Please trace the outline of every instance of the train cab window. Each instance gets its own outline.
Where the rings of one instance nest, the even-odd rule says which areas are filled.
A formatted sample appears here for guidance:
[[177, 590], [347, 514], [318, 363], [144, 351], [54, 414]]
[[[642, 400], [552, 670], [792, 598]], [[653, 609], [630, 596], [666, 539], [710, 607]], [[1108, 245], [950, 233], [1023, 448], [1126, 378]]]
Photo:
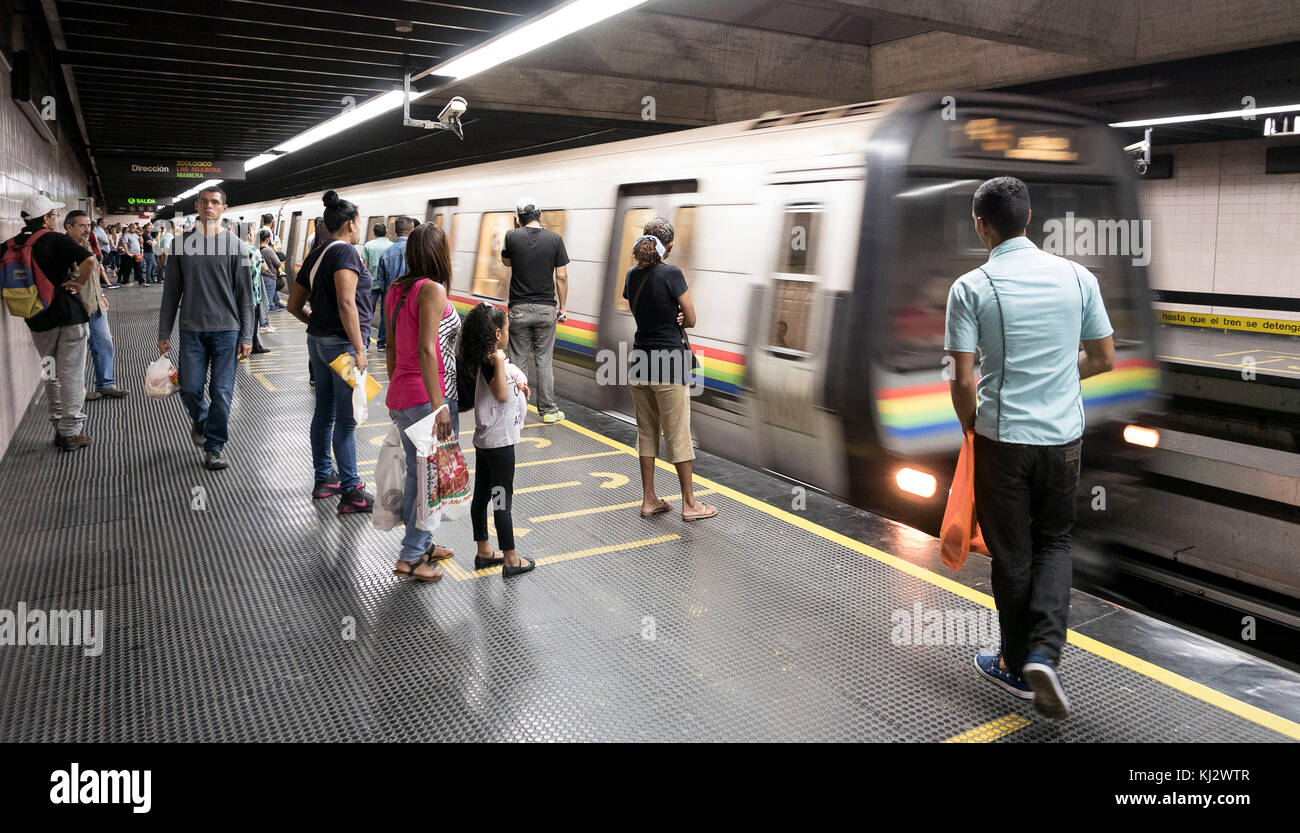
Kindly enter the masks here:
[[368, 242], [375, 238], [374, 228], [376, 224], [384, 222], [384, 218], [381, 216], [377, 216], [373, 217], [369, 217], [366, 222], [366, 226], [364, 230], [365, 234], [364, 242]]
[[482, 215], [479, 238], [472, 285], [472, 294], [499, 300], [507, 299], [509, 276], [509, 271], [501, 261], [501, 255], [505, 234], [514, 227], [513, 212], [487, 212]]
[[[889, 276], [887, 317], [880, 322], [881, 331], [890, 334], [883, 351], [887, 364], [899, 371], [938, 367], [942, 361], [948, 291], [957, 278], [985, 263], [989, 255], [975, 233], [970, 204], [980, 179], [914, 177], [907, 180], [897, 197], [899, 231], [894, 273]], [[1116, 220], [1116, 186], [1098, 184], [1028, 182], [1032, 215], [1027, 237], [1043, 248], [1050, 221], [1065, 225], [1069, 212], [1075, 222]], [[1132, 292], [1132, 275], [1127, 257], [1088, 255], [1052, 249], [1046, 249], [1065, 256], [1089, 269], [1098, 279], [1118, 344], [1140, 338], [1139, 305]]]
[[656, 215], [651, 208], [633, 208], [626, 211], [623, 220], [620, 242], [618, 267], [615, 274], [615, 286], [614, 296], [616, 309], [623, 312], [629, 312], [629, 301], [622, 297], [626, 275], [633, 264], [632, 249], [634, 241], [641, 236], [646, 223]]

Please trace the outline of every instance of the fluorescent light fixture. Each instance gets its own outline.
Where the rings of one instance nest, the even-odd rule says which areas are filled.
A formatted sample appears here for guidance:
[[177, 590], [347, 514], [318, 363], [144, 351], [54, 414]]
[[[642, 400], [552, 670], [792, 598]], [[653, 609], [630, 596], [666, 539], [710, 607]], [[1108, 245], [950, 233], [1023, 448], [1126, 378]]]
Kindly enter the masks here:
[[264, 153], [247, 160], [244, 164], [245, 172], [252, 170], [278, 158], [278, 154]]
[[1168, 117], [1112, 123], [1108, 126], [1115, 128], [1131, 128], [1221, 119], [1239, 117], [1264, 115], [1295, 111], [1300, 110], [1300, 104], [1259, 108], [1253, 108], [1194, 115]]
[[472, 49], [433, 68], [432, 73], [462, 80], [554, 42], [566, 36], [643, 4], [647, 0], [573, 0], [495, 37]]
[[173, 198], [172, 202], [175, 203], [188, 198], [194, 196], [206, 188], [219, 185], [224, 180], [208, 180], [203, 182], [191, 189]]
[[[647, 0], [572, 0], [495, 37], [460, 55], [432, 68], [430, 73], [462, 80], [525, 54], [625, 11], [644, 4]], [[253, 170], [282, 156], [331, 137], [371, 119], [402, 107], [404, 95], [401, 90], [393, 90], [373, 98], [347, 112], [338, 115], [274, 147], [271, 152], [260, 154], [245, 161], [245, 171]], [[433, 92], [435, 87], [422, 94], [412, 93], [412, 101]]]
[[331, 137], [375, 117], [402, 107], [403, 93], [399, 90], [392, 90], [369, 100], [314, 127], [274, 147], [273, 150], [283, 154], [291, 153], [315, 143]]

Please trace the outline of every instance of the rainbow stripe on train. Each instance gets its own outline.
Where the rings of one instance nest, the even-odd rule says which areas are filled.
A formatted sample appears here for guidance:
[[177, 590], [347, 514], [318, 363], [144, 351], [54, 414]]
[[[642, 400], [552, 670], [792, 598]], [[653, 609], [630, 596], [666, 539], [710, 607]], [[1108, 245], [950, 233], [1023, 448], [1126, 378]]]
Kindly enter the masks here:
[[[944, 432], [960, 435], [960, 425], [953, 412], [947, 381], [914, 386], [882, 389], [878, 391], [878, 411], [881, 424], [888, 435], [900, 438], [913, 438]], [[1112, 371], [1082, 381], [1082, 389], [1085, 408], [1140, 401], [1158, 389], [1160, 373], [1156, 361], [1141, 359], [1118, 360]]]
[[[744, 355], [712, 347], [694, 344], [692, 348], [700, 364], [705, 386], [708, 390], [733, 397], [742, 395], [745, 380], [746, 362]], [[556, 341], [557, 359], [588, 367], [594, 367], [597, 353], [597, 327], [595, 323], [580, 321], [571, 317], [566, 322], [557, 324]], [[450, 299], [463, 318], [479, 301], [475, 299], [453, 294]], [[506, 305], [498, 302], [488, 301], [504, 309]]]

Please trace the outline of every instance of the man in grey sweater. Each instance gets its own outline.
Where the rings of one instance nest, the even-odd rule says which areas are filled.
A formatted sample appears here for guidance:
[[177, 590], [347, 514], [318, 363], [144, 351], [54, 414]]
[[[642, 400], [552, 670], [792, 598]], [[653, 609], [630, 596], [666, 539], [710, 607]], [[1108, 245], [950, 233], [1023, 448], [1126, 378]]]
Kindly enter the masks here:
[[[175, 357], [183, 402], [193, 422], [191, 433], [192, 441], [205, 451], [203, 467], [215, 471], [229, 467], [221, 452], [228, 439], [228, 423], [237, 363], [251, 354], [254, 321], [251, 279], [246, 247], [234, 234], [219, 225], [227, 201], [223, 190], [215, 186], [203, 189], [196, 198], [197, 224], [176, 243], [166, 262], [164, 292], [159, 315], [158, 347], [161, 355], [171, 351], [170, 335], [180, 307], [179, 355]], [[207, 396], [211, 402], [205, 402], [203, 388], [211, 372]]]

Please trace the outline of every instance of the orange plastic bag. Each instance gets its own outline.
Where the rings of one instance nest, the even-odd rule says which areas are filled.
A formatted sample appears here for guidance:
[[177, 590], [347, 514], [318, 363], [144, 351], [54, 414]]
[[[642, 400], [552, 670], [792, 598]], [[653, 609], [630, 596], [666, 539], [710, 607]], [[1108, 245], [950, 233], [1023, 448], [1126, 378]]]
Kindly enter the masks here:
[[970, 552], [990, 554], [983, 540], [976, 517], [974, 491], [974, 432], [967, 432], [962, 444], [941, 527], [941, 557], [944, 564], [954, 571], [961, 568]]

